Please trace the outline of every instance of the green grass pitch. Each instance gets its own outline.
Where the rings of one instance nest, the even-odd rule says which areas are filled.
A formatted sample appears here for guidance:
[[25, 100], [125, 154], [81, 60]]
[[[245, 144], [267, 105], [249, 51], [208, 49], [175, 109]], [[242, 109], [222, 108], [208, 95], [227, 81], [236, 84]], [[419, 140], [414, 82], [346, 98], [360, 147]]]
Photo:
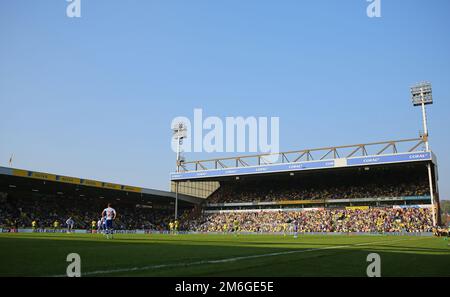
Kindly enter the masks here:
[[115, 239], [107, 240], [100, 234], [44, 234], [40, 233], [28, 234], [0, 234], [0, 276], [64, 276], [68, 263], [65, 259], [69, 253], [78, 253], [81, 258], [81, 276], [255, 276], [366, 276], [366, 269], [369, 264], [366, 260], [368, 253], [378, 253], [381, 258], [381, 276], [450, 276], [450, 242], [443, 238], [403, 236], [327, 236], [305, 235], [295, 239], [291, 236], [259, 235], [177, 235], [115, 235]]

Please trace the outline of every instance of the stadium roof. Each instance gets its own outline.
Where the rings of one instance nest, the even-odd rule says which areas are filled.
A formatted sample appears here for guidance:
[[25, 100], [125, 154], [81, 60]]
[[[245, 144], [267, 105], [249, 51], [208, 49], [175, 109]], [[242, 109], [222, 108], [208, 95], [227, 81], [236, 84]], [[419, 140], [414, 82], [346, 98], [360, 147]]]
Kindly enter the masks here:
[[[138, 195], [152, 199], [165, 200], [170, 199], [175, 199], [175, 193], [171, 192], [132, 186], [81, 178], [47, 173], [33, 171], [6, 167], [0, 167], [0, 186], [5, 183], [9, 186], [16, 186], [16, 184], [27, 185], [31, 187], [39, 187], [43, 188], [45, 184], [47, 189], [50, 184], [52, 188], [63, 188], [69, 190], [69, 191], [83, 189], [90, 193], [97, 193], [99, 196], [102, 193], [108, 193], [112, 196], [134, 195]], [[198, 204], [204, 200], [199, 198], [182, 194], [179, 194], [178, 199], [183, 202]]]
[[[424, 151], [421, 147], [424, 143], [423, 138], [416, 138], [393, 141], [389, 141], [361, 144], [340, 146], [309, 149], [272, 154], [266, 154], [258, 155], [195, 161], [181, 163], [179, 172], [171, 173], [171, 180], [176, 181], [199, 180], [216, 180], [226, 177], [249, 175], [274, 174], [275, 173], [333, 169], [340, 168], [355, 167], [418, 162], [432, 162], [436, 164], [436, 158], [431, 151]], [[270, 162], [269, 159], [275, 155], [278, 162]]]

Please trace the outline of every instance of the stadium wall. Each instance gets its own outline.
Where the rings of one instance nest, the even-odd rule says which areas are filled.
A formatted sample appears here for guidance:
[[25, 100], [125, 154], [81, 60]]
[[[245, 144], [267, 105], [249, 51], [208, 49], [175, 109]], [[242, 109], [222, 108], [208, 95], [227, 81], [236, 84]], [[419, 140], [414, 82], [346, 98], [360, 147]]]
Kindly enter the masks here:
[[[208, 197], [213, 193], [220, 187], [220, 183], [216, 181], [182, 181], [178, 183], [178, 192], [181, 194], [187, 195], [204, 199]], [[176, 191], [176, 183], [172, 180], [171, 185], [171, 191], [174, 192]]]
[[[386, 232], [382, 233], [374, 232], [306, 232], [301, 234], [301, 236], [320, 235], [334, 236], [337, 235], [360, 236], [433, 236], [433, 232]], [[67, 233], [67, 231], [63, 229], [60, 230], [44, 229], [35, 230], [31, 229], [0, 229], [0, 233], [56, 233], [58, 234], [63, 233]], [[114, 234], [172, 234], [168, 231], [145, 230], [139, 229], [141, 230], [116, 230]], [[285, 235], [285, 233], [281, 232], [239, 232], [239, 234], [246, 235]], [[223, 235], [225, 232], [207, 232], [185, 231], [177, 231], [178, 234], [209, 234]], [[78, 234], [86, 234], [93, 233], [89, 230], [81, 229], [77, 229], [72, 232]], [[294, 235], [294, 232], [286, 232], [287, 235]]]
[[[221, 213], [235, 213], [256, 212], [289, 212], [296, 211], [294, 212], [307, 211], [312, 211], [323, 210], [327, 208], [321, 207], [315, 207], [313, 208], [285, 208], [263, 209], [239, 209], [217, 210], [206, 210], [202, 211], [206, 214]], [[431, 208], [431, 205], [425, 205], [422, 204], [418, 205], [395, 205], [391, 207], [394, 209], [417, 208], [424, 208], [428, 209]], [[360, 209], [362, 210], [372, 208], [376, 208], [378, 207], [362, 206], [352, 206], [348, 207], [345, 207], [345, 209], [350, 210]]]

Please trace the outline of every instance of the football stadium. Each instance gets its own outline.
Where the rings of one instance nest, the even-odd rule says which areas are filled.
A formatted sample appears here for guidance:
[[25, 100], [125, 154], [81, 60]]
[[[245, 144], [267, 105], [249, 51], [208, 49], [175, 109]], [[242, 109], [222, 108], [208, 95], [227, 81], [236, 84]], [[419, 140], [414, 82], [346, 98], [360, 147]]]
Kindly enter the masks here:
[[[0, 212], [2, 259], [0, 274], [4, 276], [65, 276], [67, 263], [61, 260], [75, 250], [83, 258], [83, 276], [360, 276], [366, 276], [366, 258], [369, 253], [378, 253], [383, 260], [383, 276], [449, 276], [450, 251], [447, 240], [447, 229], [441, 227], [436, 156], [425, 148], [427, 140], [422, 138], [292, 151], [279, 154], [279, 163], [267, 163], [268, 155], [243, 156], [221, 159], [193, 161], [178, 161], [177, 171], [170, 175], [174, 193], [46, 173], [0, 167], [2, 208]], [[117, 211], [112, 234], [107, 234], [99, 211], [109, 204]], [[101, 252], [106, 245], [111, 252], [107, 257]], [[195, 197], [195, 193], [206, 194], [206, 198]], [[416, 265], [410, 267], [412, 257]], [[43, 265], [42, 256], [47, 260]]]
[[[373, 277], [450, 277], [450, 134], [450, 85], [450, 2], [446, 0], [424, 1], [350, 0], [286, 1], [132, 1], [84, 0], [38, 1], [13, 0], [0, 2], [0, 280], [5, 279], [4, 288], [28, 288], [36, 294], [38, 282], [45, 293], [55, 292], [59, 295], [80, 289], [88, 281], [103, 294], [116, 293], [119, 286], [129, 295], [141, 277], [145, 295], [165, 291], [161, 296], [183, 295], [274, 295], [288, 289], [301, 295], [305, 290], [364, 293], [352, 282], [337, 280], [336, 286], [321, 278], [317, 287], [309, 283], [309, 277], [358, 277], [370, 282]], [[445, 280], [430, 283], [395, 280], [397, 289], [445, 287]], [[54, 282], [67, 282], [62, 290], [53, 289]], [[363, 288], [377, 288], [388, 291], [371, 283]], [[18, 286], [9, 282], [18, 277]], [[82, 294], [94, 293], [83, 288]]]

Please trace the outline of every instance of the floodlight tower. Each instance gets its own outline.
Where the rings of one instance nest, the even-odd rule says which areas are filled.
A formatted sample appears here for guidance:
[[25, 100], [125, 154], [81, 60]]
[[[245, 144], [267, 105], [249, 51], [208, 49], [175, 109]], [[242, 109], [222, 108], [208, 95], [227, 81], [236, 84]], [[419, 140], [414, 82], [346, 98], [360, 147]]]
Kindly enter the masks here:
[[423, 130], [423, 137], [425, 144], [426, 151], [429, 151], [428, 135], [427, 118], [426, 109], [425, 105], [430, 105], [433, 103], [432, 92], [432, 88], [431, 83], [427, 82], [423, 82], [415, 85], [411, 88], [411, 93], [413, 106], [421, 106], [422, 110]]
[[[182, 147], [183, 141], [187, 136], [187, 127], [185, 123], [181, 122], [175, 124], [172, 128], [173, 134], [173, 138], [177, 143], [176, 168], [176, 172], [180, 172], [180, 165], [184, 162], [184, 158], [182, 156]], [[175, 181], [175, 220], [177, 219], [178, 215], [178, 181]]]
[[[433, 103], [432, 92], [432, 88], [431, 83], [427, 82], [421, 82], [411, 87], [411, 95], [413, 106], [421, 106], [422, 111], [423, 129], [423, 133], [422, 138], [425, 143], [425, 149], [428, 153], [430, 151], [429, 144], [429, 135], [428, 131], [427, 122], [426, 105], [430, 105]], [[431, 165], [429, 162], [427, 165], [429, 182], [431, 203], [432, 209], [433, 222], [433, 226], [436, 226], [436, 216], [433, 181], [432, 174]]]

